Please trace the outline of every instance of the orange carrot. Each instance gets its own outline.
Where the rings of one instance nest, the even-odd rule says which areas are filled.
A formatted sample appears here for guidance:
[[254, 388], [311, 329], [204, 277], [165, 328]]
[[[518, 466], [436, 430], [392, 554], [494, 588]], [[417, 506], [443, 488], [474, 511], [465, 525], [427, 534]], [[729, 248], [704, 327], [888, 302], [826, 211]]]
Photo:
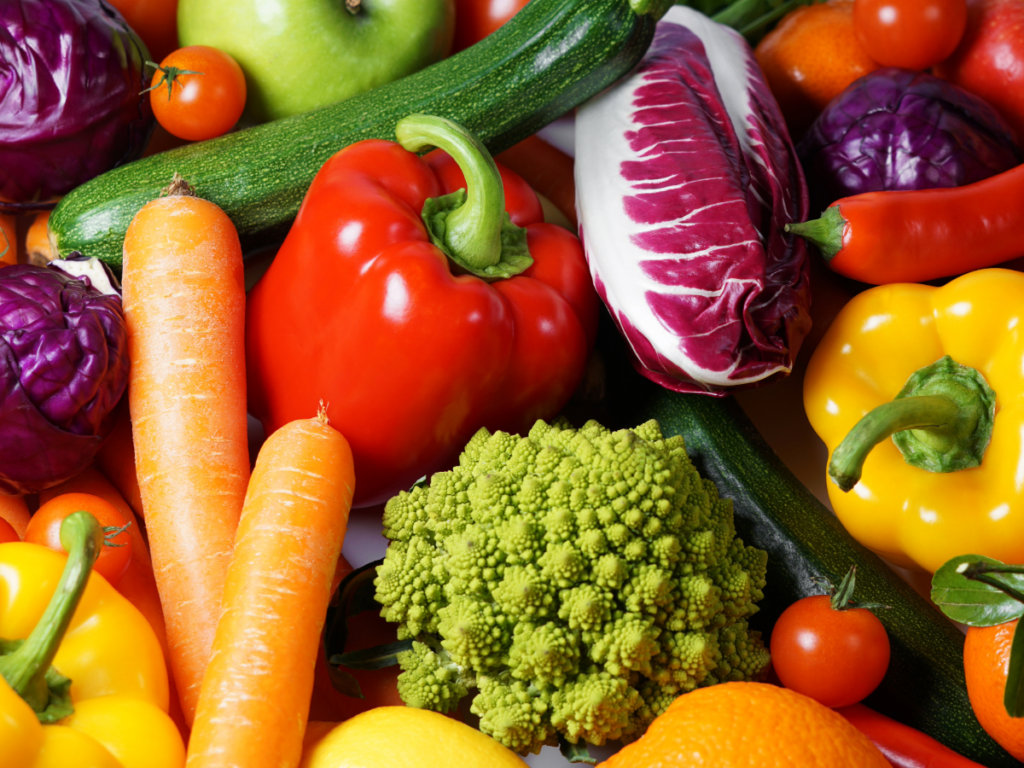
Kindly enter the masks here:
[[20, 538], [24, 539], [25, 534], [30, 518], [30, 514], [24, 497], [20, 496], [11, 496], [0, 494], [0, 519], [6, 520], [15, 530]]
[[48, 227], [49, 211], [43, 211], [36, 214], [26, 233], [25, 243], [26, 263], [44, 266], [55, 258], [48, 235]]
[[521, 176], [540, 194], [548, 198], [566, 217], [574, 227], [578, 226], [575, 201], [574, 162], [572, 157], [535, 135], [531, 135], [517, 144], [497, 155], [495, 159]]
[[235, 227], [219, 207], [196, 197], [178, 176], [166, 195], [149, 203], [134, 217], [124, 240], [123, 301], [130, 357], [129, 402], [136, 454], [136, 469], [155, 574], [167, 628], [169, 660], [188, 723], [192, 721], [220, 612], [223, 588], [249, 475], [244, 350], [245, 299], [242, 254]]
[[[132, 603], [143, 615], [152, 627], [160, 644], [166, 660], [169, 652], [165, 623], [147, 544], [134, 512], [110, 481], [95, 466], [90, 466], [78, 475], [52, 488], [40, 492], [39, 497], [41, 505], [60, 495], [68, 493], [86, 493], [102, 498], [118, 510], [126, 521], [130, 523], [128, 530], [132, 540], [132, 556], [127, 569], [115, 586], [116, 590]], [[183, 732], [183, 737], [188, 736], [183, 715], [172, 676], [170, 680], [170, 707], [169, 714]]]
[[16, 217], [10, 215], [0, 214], [0, 267], [5, 266], [13, 265], [18, 263], [18, 241], [17, 236]]
[[246, 497], [224, 593], [223, 608], [190, 739], [186, 768], [293, 768], [299, 764], [313, 686], [314, 668], [332, 585], [346, 529], [355, 482], [351, 451], [345, 438], [328, 424], [322, 410], [318, 418], [290, 422], [270, 436], [260, 451]]
[[117, 420], [111, 433], [98, 452], [96, 458], [96, 464], [100, 470], [119, 492], [138, 517], [144, 519], [143, 508], [136, 473], [134, 448], [129, 410], [125, 401], [119, 408]]

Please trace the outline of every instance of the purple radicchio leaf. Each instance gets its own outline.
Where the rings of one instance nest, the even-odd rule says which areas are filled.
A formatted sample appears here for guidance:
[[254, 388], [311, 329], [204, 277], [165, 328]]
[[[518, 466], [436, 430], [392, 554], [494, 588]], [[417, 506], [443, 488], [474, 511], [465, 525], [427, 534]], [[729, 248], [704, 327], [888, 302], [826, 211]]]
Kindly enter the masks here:
[[113, 427], [115, 408], [126, 389], [128, 372], [127, 337], [119, 295], [103, 295], [83, 281], [55, 269], [22, 264], [0, 269], [0, 493], [32, 493], [62, 482], [86, 468]]
[[912, 190], [953, 187], [977, 182], [1016, 166], [1023, 160], [1007, 123], [987, 102], [949, 82], [925, 73], [890, 67], [878, 69], [854, 82], [825, 108], [798, 146], [816, 212], [839, 199], [859, 193], [888, 190]]
[[808, 209], [804, 178], [781, 114], [747, 43], [739, 34], [691, 9], [675, 5], [660, 22], [648, 53], [634, 73], [578, 110], [576, 124], [577, 193], [581, 234], [596, 287], [631, 348], [638, 372], [669, 389], [723, 395], [736, 388], [755, 386], [789, 373], [809, 324], [809, 265], [803, 241], [783, 233], [785, 224], [805, 219]]

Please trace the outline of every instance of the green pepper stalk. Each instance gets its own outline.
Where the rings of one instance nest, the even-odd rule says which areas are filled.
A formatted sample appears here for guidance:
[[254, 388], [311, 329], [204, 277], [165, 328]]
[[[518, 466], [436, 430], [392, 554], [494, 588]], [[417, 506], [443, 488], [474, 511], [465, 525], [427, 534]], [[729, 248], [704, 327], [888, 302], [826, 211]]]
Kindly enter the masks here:
[[425, 203], [421, 214], [433, 243], [443, 250], [459, 271], [469, 273], [487, 280], [496, 280], [511, 277], [524, 271], [533, 263], [526, 244], [526, 231], [512, 223], [505, 209], [504, 189], [498, 168], [489, 152], [475, 136], [464, 128], [444, 118], [416, 114], [403, 119], [396, 125], [396, 136], [401, 146], [410, 151], [419, 152], [437, 146], [452, 155], [465, 175], [468, 188], [437, 198], [430, 198]]
[[958, 364], [947, 355], [938, 361], [915, 372], [894, 400], [877, 407], [862, 418], [834, 451], [828, 469], [829, 476], [842, 491], [849, 491], [859, 482], [864, 462], [872, 449], [890, 435], [908, 464], [933, 472], [950, 472], [979, 466], [991, 438], [995, 412], [995, 394], [978, 370]]
[[33, 709], [43, 724], [54, 723], [73, 713], [70, 697], [70, 680], [60, 674], [52, 667], [52, 663], [87, 585], [93, 564], [103, 543], [103, 529], [89, 512], [78, 511], [65, 518], [60, 529], [60, 542], [69, 555], [58, 586], [43, 615], [27, 639], [23, 641], [0, 641], [0, 670], [0, 674]]

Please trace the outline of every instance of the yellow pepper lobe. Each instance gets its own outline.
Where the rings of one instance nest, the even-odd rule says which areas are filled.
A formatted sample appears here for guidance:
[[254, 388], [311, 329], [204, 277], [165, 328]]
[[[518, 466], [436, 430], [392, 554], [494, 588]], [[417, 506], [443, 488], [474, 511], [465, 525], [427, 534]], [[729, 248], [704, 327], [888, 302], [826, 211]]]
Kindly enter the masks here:
[[882, 440], [864, 459], [860, 481], [846, 494], [830, 481], [827, 493], [838, 518], [855, 538], [894, 564], [933, 572], [950, 559], [965, 554], [979, 554], [1012, 564], [1024, 561], [1024, 273], [991, 268], [972, 272], [938, 288], [919, 284], [894, 284], [868, 289], [854, 297], [837, 316], [811, 358], [804, 384], [804, 404], [810, 423], [829, 449], [830, 457], [857, 422], [877, 407], [893, 401], [913, 373], [946, 356], [981, 373], [996, 395], [991, 439], [979, 466], [948, 473], [931, 472], [907, 463], [893, 440]]

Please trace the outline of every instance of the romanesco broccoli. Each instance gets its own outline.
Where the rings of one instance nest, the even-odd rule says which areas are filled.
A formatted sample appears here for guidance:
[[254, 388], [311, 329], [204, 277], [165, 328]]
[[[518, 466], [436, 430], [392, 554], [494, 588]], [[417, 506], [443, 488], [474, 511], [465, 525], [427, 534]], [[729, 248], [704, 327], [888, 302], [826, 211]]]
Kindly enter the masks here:
[[563, 739], [572, 743], [636, 738], [679, 695], [703, 685], [755, 677], [767, 667], [768, 653], [747, 623], [764, 588], [767, 555], [736, 538], [731, 503], [692, 466], [681, 437], [664, 438], [656, 421], [612, 433], [593, 420], [578, 430], [539, 421], [525, 438], [482, 430], [467, 443], [457, 468], [434, 475], [429, 484], [390, 499], [384, 515], [384, 533], [392, 542], [375, 578], [376, 596], [385, 618], [399, 624], [399, 637], [416, 639], [411, 650], [400, 654], [399, 692], [408, 704], [446, 712], [475, 689], [471, 711], [480, 716], [480, 729], [522, 754]]

